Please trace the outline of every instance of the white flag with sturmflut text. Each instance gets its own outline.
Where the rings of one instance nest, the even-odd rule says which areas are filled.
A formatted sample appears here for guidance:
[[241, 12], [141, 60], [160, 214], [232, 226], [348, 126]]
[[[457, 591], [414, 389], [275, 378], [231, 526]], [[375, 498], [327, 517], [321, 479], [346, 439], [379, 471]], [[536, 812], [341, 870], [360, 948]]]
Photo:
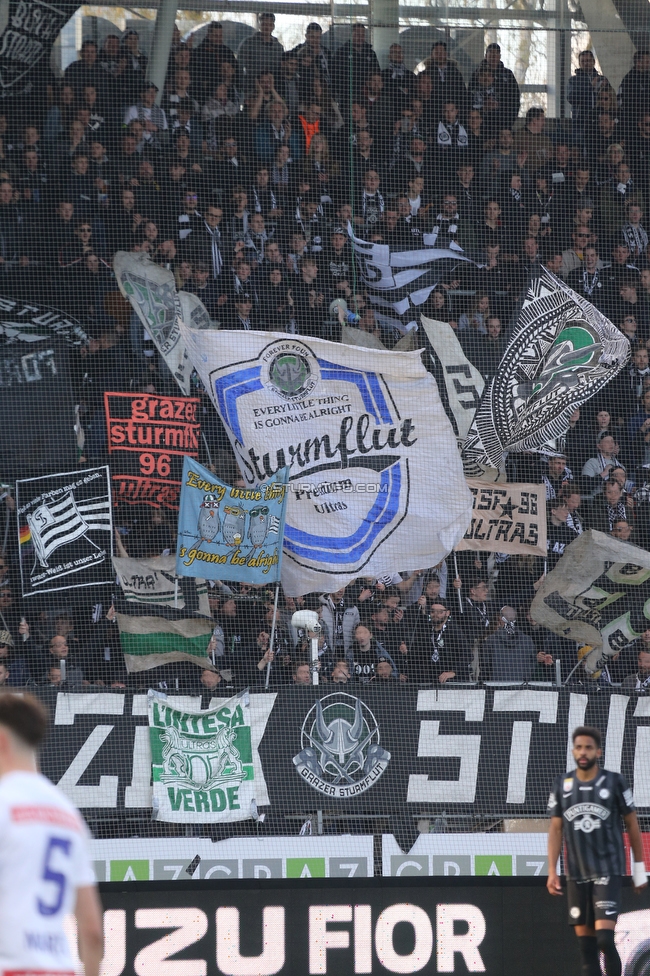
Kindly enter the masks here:
[[285, 529], [282, 580], [287, 595], [298, 595], [320, 589], [331, 593], [361, 574], [371, 576], [434, 565], [463, 537], [471, 517], [472, 499], [464, 479], [454, 433], [443, 408], [435, 381], [422, 364], [419, 352], [388, 352], [267, 332], [195, 331], [181, 326], [189, 354], [226, 427], [247, 486], [257, 485], [289, 464], [290, 488]]

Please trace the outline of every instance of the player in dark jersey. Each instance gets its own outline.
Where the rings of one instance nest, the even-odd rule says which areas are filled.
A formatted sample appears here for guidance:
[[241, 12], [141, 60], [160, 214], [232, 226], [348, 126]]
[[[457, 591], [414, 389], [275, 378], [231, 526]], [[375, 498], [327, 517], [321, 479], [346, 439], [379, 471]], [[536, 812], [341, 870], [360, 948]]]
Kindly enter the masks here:
[[579, 940], [583, 976], [600, 976], [599, 951], [604, 954], [606, 976], [621, 976], [621, 961], [614, 941], [614, 930], [620, 909], [621, 877], [626, 872], [621, 817], [625, 822], [634, 859], [633, 882], [637, 892], [647, 884], [641, 839], [632, 793], [620, 774], [602, 769], [597, 764], [602, 754], [600, 731], [594, 728], [582, 726], [575, 729], [573, 736], [573, 754], [577, 769], [557, 777], [549, 797], [548, 810], [551, 820], [548, 842], [548, 891], [553, 895], [562, 895], [561, 882], [556, 870], [564, 836], [567, 855], [567, 886], [569, 918]]

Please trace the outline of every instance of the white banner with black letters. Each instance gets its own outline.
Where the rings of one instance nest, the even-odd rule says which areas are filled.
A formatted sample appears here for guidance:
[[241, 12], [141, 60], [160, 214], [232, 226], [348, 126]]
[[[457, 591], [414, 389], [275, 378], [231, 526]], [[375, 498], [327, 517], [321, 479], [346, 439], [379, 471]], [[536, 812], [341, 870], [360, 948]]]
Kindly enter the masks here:
[[427, 366], [436, 380], [446, 409], [459, 440], [463, 441], [467, 435], [484, 389], [484, 381], [480, 372], [467, 358], [454, 331], [448, 323], [426, 318], [423, 314], [420, 319], [425, 338], [425, 354], [428, 358]]
[[189, 355], [226, 427], [247, 487], [269, 479], [288, 464], [290, 468], [290, 489], [286, 520], [282, 582], [288, 595], [299, 595], [320, 589], [331, 593], [360, 575], [377, 575], [435, 565], [460, 541], [469, 523], [472, 500], [464, 480], [456, 441], [433, 378], [423, 366], [419, 352], [386, 352], [272, 333], [228, 331], [195, 331], [181, 326]]
[[[338, 812], [390, 816], [413, 823], [413, 816], [423, 811], [492, 816], [546, 815], [546, 803], [553, 778], [574, 765], [568, 749], [573, 728], [584, 723], [603, 729], [607, 768], [621, 772], [632, 787], [637, 807], [650, 812], [650, 765], [647, 760], [647, 728], [650, 698], [606, 693], [588, 696], [563, 690], [535, 688], [412, 688], [395, 683], [389, 690], [372, 685], [357, 687], [328, 685], [250, 695], [253, 761], [258, 806], [268, 806], [284, 831], [284, 816], [318, 808], [323, 802]], [[43, 687], [37, 691], [51, 710], [52, 727], [41, 756], [41, 768], [81, 809], [112, 820], [111, 836], [131, 836], [137, 814], [150, 823], [152, 804], [151, 762], [146, 696], [111, 692], [67, 694]], [[168, 699], [170, 706], [202, 711], [225, 702], [208, 694]]]

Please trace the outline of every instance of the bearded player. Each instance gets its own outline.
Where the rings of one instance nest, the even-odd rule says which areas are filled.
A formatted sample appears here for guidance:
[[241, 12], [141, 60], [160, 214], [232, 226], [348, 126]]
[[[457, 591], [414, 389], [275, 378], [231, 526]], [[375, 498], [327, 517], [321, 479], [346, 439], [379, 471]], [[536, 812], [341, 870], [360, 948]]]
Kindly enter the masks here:
[[632, 793], [621, 775], [600, 768], [601, 736], [598, 729], [583, 726], [575, 729], [572, 739], [576, 769], [557, 778], [549, 796], [548, 810], [551, 820], [548, 842], [548, 891], [553, 895], [562, 895], [562, 887], [556, 869], [564, 838], [567, 855], [567, 892], [570, 925], [574, 925], [580, 948], [583, 976], [601, 976], [599, 952], [604, 954], [606, 976], [621, 976], [621, 962], [615, 943], [614, 932], [621, 905], [621, 878], [625, 873], [625, 858], [621, 817], [625, 822], [634, 859], [633, 882], [637, 892], [647, 885], [641, 838]]
[[101, 907], [87, 848], [87, 830], [80, 815], [64, 794], [37, 771], [37, 750], [46, 731], [47, 717], [42, 705], [31, 696], [2, 693], [0, 697], [0, 920], [0, 972], [5, 976], [74, 976], [75, 965], [63, 926], [65, 916], [72, 911], [77, 919], [79, 955], [85, 969], [85, 976], [98, 976], [103, 952], [103, 924]]

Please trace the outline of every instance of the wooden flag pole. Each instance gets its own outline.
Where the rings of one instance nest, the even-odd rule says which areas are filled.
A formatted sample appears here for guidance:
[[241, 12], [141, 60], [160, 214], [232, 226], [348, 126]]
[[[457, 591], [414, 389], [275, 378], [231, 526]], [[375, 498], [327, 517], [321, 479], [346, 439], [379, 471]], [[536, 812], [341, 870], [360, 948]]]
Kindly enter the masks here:
[[[456, 589], [459, 605], [460, 613], [463, 614], [464, 612], [462, 598], [460, 589], [454, 588]], [[453, 554], [454, 559], [455, 579], [459, 578], [456, 552], [454, 549]]]
[[[272, 623], [269, 647], [271, 653], [273, 652], [276, 624], [279, 590], [279, 581], [276, 585], [274, 601], [274, 606]], [[266, 669], [265, 688], [267, 691], [269, 687], [270, 677], [271, 661], [268, 661]]]

